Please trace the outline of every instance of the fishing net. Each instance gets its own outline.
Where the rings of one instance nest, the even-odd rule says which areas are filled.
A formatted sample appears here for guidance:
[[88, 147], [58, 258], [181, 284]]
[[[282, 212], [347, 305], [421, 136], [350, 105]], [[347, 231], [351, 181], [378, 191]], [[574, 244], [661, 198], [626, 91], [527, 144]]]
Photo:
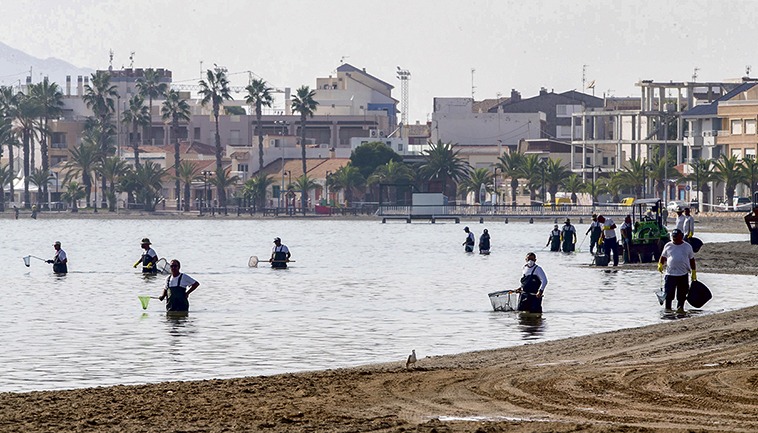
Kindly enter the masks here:
[[164, 274], [166, 274], [170, 273], [170, 265], [165, 258], [160, 258], [156, 263], [156, 269], [160, 272]]
[[515, 291], [511, 290], [501, 291], [495, 292], [488, 294], [494, 311], [513, 311], [517, 308], [519, 300], [519, 293]]
[[257, 267], [259, 260], [257, 256], [251, 256], [248, 263], [249, 267]]
[[23, 256], [24, 263], [26, 267], [29, 267], [30, 265], [30, 260], [31, 256], [25, 256], [24, 258]]
[[150, 296], [138, 296], [139, 299], [143, 309], [147, 309], [148, 307], [149, 302], [151, 298]]

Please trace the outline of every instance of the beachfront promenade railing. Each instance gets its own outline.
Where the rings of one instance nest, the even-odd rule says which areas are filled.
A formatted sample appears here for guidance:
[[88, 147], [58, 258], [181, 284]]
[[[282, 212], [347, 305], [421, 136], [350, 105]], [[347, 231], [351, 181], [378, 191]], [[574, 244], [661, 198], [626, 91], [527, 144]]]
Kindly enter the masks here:
[[587, 217], [595, 213], [617, 218], [625, 216], [633, 211], [631, 207], [618, 204], [576, 205], [509, 205], [479, 205], [458, 204], [454, 205], [403, 206], [387, 205], [379, 206], [376, 215], [382, 217], [405, 217], [411, 219], [415, 218], [422, 219], [436, 217], [453, 217], [470, 218], [485, 217], [522, 218], [544, 218]]

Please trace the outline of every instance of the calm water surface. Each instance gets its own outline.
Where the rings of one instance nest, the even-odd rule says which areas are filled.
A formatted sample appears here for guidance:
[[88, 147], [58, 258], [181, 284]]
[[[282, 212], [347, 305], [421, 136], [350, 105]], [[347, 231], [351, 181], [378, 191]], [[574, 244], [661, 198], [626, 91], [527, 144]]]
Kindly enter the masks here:
[[[552, 223], [470, 224], [477, 236], [487, 227], [492, 237], [492, 255], [484, 256], [463, 253], [464, 224], [382, 223], [375, 221], [266, 221], [42, 220], [2, 220], [0, 331], [0, 391], [26, 391], [165, 381], [234, 377], [333, 368], [378, 362], [401, 361], [415, 348], [419, 358], [557, 339], [661, 322], [661, 309], [652, 291], [661, 285], [659, 273], [620, 269], [614, 273], [591, 267], [586, 240], [581, 253], [566, 254], [543, 251]], [[155, 300], [143, 311], [137, 295], [160, 295], [163, 278], [146, 279], [131, 266], [140, 257], [139, 241], [149, 236], [160, 257], [181, 259], [182, 270], [202, 283], [191, 297], [190, 314], [185, 318], [167, 318], [162, 302]], [[492, 311], [487, 293], [517, 287], [524, 254], [534, 249], [549, 278], [542, 319]], [[715, 296], [700, 315], [755, 304], [754, 277], [730, 276], [727, 288], [723, 276], [700, 274]], [[268, 258], [275, 235], [291, 248], [295, 262], [286, 271], [247, 267], [250, 255]], [[69, 256], [69, 275], [54, 277], [50, 266], [35, 259], [25, 268], [22, 256], [53, 257], [52, 241], [61, 240]], [[701, 234], [704, 241], [744, 240], [741, 235]]]

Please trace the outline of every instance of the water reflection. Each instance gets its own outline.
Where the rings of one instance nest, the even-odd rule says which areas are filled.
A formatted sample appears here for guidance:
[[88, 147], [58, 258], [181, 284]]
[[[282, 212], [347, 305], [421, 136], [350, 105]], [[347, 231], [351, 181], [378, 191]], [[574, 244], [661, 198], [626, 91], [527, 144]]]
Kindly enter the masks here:
[[522, 340], [533, 340], [538, 339], [543, 335], [545, 324], [543, 318], [543, 314], [537, 313], [532, 313], [520, 312], [518, 315], [519, 329], [522, 333]]

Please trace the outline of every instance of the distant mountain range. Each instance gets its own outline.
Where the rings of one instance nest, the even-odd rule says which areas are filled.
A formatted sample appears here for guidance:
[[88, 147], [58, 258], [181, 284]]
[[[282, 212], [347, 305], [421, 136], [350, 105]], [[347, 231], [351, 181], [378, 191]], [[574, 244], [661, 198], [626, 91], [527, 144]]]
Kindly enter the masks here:
[[46, 75], [50, 81], [58, 83], [64, 93], [66, 76], [70, 74], [72, 81], [72, 92], [75, 92], [78, 75], [87, 76], [96, 71], [92, 69], [77, 67], [60, 59], [54, 58], [41, 59], [34, 57], [0, 42], [0, 84], [8, 86], [18, 86], [19, 82], [25, 84], [31, 68], [33, 84], [41, 81]]

